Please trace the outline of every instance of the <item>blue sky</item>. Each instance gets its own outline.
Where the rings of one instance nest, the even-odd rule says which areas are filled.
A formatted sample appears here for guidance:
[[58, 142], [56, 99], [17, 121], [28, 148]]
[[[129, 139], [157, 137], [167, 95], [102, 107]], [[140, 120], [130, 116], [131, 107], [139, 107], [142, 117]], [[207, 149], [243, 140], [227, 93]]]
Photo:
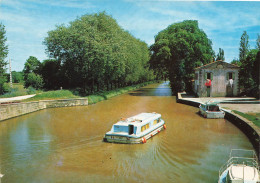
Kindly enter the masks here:
[[226, 61], [229, 62], [234, 58], [238, 58], [240, 38], [244, 30], [249, 34], [250, 48], [255, 48], [257, 34], [260, 34], [260, 2], [254, 1], [233, 1], [229, 2], [223, 1], [183, 1], [161, 0], [0, 0], [0, 20], [5, 26], [9, 49], [8, 59], [12, 58], [12, 66], [13, 70], [20, 71], [23, 69], [25, 61], [31, 56], [35, 56], [41, 61], [48, 58], [45, 52], [45, 47], [42, 43], [48, 31], [55, 29], [55, 25], [66, 24], [80, 16], [86, 14], [90, 14], [105, 11], [115, 19], [122, 28], [128, 31], [135, 37], [144, 41], [149, 45], [154, 44], [154, 36], [160, 31], [164, 29], [171, 24], [190, 19], [199, 21], [199, 27], [204, 30], [213, 43], [213, 48], [217, 55], [219, 47], [224, 49]]

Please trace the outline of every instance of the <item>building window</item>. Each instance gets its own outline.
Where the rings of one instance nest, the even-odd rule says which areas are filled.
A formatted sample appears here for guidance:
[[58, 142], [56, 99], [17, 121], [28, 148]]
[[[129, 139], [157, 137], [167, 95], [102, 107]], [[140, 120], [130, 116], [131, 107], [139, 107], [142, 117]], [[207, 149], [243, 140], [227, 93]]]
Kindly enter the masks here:
[[233, 72], [228, 72], [227, 75], [227, 80], [231, 80], [229, 79], [235, 80], [235, 73]]
[[198, 73], [195, 73], [195, 80], [198, 80]]
[[207, 73], [207, 79], [211, 79], [211, 73]]
[[211, 72], [206, 72], [205, 75], [205, 80], [210, 79], [212, 82], [213, 78], [213, 73]]

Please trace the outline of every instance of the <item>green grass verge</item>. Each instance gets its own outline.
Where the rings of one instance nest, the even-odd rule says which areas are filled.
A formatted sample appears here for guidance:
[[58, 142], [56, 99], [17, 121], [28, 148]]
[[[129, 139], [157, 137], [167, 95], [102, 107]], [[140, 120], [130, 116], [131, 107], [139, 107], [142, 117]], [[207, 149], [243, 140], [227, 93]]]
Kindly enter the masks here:
[[[145, 83], [139, 84], [132, 86], [130, 86], [113, 90], [109, 91], [101, 92], [99, 92], [95, 94], [80, 98], [88, 98], [88, 103], [90, 104], [94, 104], [101, 101], [106, 100], [112, 97], [129, 92], [130, 91], [137, 89], [146, 85], [154, 83], [155, 82], [147, 82]], [[39, 93], [39, 91], [35, 91], [38, 93], [33, 97], [25, 100], [23, 100], [23, 102], [27, 102], [43, 100], [48, 100], [63, 99], [78, 98], [81, 96], [74, 95], [72, 91], [68, 90], [59, 90], [55, 91], [51, 91], [43, 92]], [[28, 91], [27, 90], [23, 88], [22, 84], [19, 85], [20, 89], [17, 91], [22, 91], [21, 94], [24, 95], [28, 95]], [[15, 96], [19, 96], [21, 95], [17, 95]], [[8, 97], [7, 95], [4, 96]]]
[[251, 121], [257, 126], [260, 127], [260, 113], [250, 113], [246, 114], [248, 113], [244, 113], [234, 110], [233, 111], [233, 112]]
[[78, 98], [80, 97], [75, 95], [70, 91], [68, 90], [58, 90], [56, 91], [49, 91], [40, 93], [31, 98], [24, 100], [22, 101], [25, 102], [31, 101], [46, 100], [61, 99]]
[[147, 85], [150, 84], [155, 83], [153, 82], [145, 82], [147, 83], [137, 84], [139, 85], [130, 86], [109, 91], [104, 92], [100, 92], [94, 95], [89, 95], [88, 98], [88, 103], [90, 104], [94, 104], [101, 101], [106, 100], [115, 96], [117, 96], [128, 92], [139, 88]]

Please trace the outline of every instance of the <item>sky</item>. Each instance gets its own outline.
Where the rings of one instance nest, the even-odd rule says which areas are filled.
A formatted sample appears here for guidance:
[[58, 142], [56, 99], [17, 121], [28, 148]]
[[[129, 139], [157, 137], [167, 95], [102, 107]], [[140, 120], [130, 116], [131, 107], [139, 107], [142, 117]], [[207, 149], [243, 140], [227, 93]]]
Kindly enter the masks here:
[[48, 58], [43, 44], [44, 38], [48, 36], [47, 32], [55, 29], [56, 25], [66, 24], [85, 14], [91, 14], [105, 11], [107, 14], [112, 16], [123, 29], [128, 31], [135, 37], [146, 42], [150, 47], [154, 42], [154, 37], [162, 30], [166, 28], [171, 24], [180, 22], [184, 20], [198, 20], [200, 29], [202, 29], [213, 42], [213, 49], [217, 55], [219, 48], [224, 49], [226, 62], [230, 62], [235, 58], [239, 58], [239, 43], [243, 31], [247, 31], [249, 38], [250, 48], [255, 48], [257, 36], [260, 32], [260, 1], [202, 1], [156, 0], [0, 0], [0, 21], [5, 27], [9, 53], [6, 60], [12, 59], [12, 70], [19, 71], [23, 70], [24, 64], [30, 56], [34, 56], [41, 61]]

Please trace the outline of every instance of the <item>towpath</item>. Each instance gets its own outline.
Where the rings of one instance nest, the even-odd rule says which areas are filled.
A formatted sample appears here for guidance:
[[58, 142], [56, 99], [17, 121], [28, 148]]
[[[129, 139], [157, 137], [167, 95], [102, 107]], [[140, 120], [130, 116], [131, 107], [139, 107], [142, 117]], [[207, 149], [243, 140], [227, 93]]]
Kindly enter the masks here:
[[36, 95], [34, 94], [30, 95], [28, 95], [15, 97], [7, 98], [0, 98], [0, 103], [9, 102], [19, 101], [30, 98]]
[[214, 101], [220, 103], [219, 105], [222, 107], [232, 110], [236, 110], [245, 113], [260, 113], [260, 100], [256, 100], [255, 98], [247, 97], [224, 97], [213, 97], [195, 98], [194, 96], [188, 95], [185, 93], [181, 93], [182, 98], [191, 101], [196, 101], [194, 102], [204, 103], [210, 101]]

